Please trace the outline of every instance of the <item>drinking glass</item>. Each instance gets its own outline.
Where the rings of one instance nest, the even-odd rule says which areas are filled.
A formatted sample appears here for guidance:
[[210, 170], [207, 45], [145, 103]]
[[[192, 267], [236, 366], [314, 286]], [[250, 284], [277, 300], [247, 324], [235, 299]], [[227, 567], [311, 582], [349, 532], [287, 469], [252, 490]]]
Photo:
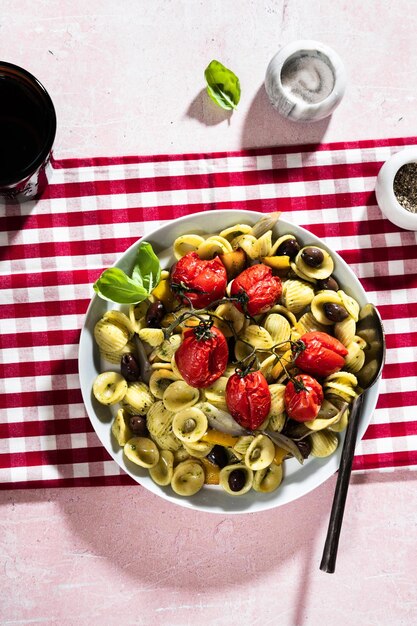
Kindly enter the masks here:
[[40, 195], [46, 187], [52, 168], [50, 162], [56, 131], [56, 115], [53, 103], [44, 86], [28, 71], [11, 63], [0, 61], [0, 198], [8, 200], [23, 201], [33, 199]]

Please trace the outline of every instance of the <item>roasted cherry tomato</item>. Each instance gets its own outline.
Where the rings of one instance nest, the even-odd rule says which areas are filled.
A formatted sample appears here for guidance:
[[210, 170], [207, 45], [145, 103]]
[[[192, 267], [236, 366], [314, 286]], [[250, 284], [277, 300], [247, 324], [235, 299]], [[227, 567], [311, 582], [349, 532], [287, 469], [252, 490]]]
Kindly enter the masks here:
[[178, 368], [185, 381], [192, 387], [203, 388], [211, 385], [223, 374], [227, 366], [229, 357], [228, 346], [226, 339], [220, 330], [213, 326], [211, 322], [201, 322], [198, 326], [185, 330], [183, 337], [183, 341], [175, 353], [175, 361]]
[[323, 391], [321, 385], [313, 378], [306, 374], [299, 374], [287, 383], [284, 395], [284, 401], [286, 410], [288, 417], [298, 422], [303, 422], [315, 419], [320, 409], [323, 399]]
[[305, 334], [300, 337], [299, 343], [295, 344], [294, 348], [298, 353], [298, 346], [301, 346], [301, 351], [296, 357], [294, 362], [298, 368], [309, 374], [321, 377], [327, 376], [340, 370], [344, 364], [344, 357], [348, 352], [345, 346], [335, 338], [323, 332], [318, 331], [314, 331]]
[[226, 401], [230, 414], [242, 427], [254, 430], [258, 428], [266, 418], [269, 412], [271, 404], [271, 397], [267, 381], [261, 372], [257, 371], [246, 373], [238, 371], [228, 379], [226, 387]]
[[[246, 306], [247, 313], [252, 316], [265, 312], [278, 302], [282, 292], [282, 284], [280, 278], [272, 275], [272, 269], [263, 264], [256, 264], [246, 269], [233, 280], [231, 287], [231, 296], [236, 296], [246, 294], [247, 299]], [[243, 310], [241, 303], [236, 303], [237, 308]]]
[[183, 295], [181, 299], [187, 304], [189, 299], [195, 308], [204, 308], [216, 300], [220, 299], [224, 296], [227, 284], [227, 276], [226, 269], [220, 259], [216, 257], [211, 260], [201, 260], [196, 252], [190, 252], [181, 258], [173, 267], [171, 271], [170, 280], [171, 288], [174, 293]]

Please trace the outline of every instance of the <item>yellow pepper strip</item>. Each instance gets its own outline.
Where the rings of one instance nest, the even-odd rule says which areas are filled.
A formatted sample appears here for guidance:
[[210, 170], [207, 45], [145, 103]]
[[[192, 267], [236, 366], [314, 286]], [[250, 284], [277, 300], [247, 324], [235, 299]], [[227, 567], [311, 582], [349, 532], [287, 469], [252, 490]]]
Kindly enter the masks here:
[[209, 461], [205, 457], [200, 460], [204, 468], [205, 474], [205, 484], [214, 485], [219, 485], [219, 480], [220, 468]]
[[209, 429], [206, 434], [201, 437], [201, 440], [210, 443], [220, 445], [226, 447], [233, 447], [237, 442], [239, 437], [234, 437], [226, 433], [221, 432], [214, 429]]
[[171, 311], [174, 306], [174, 296], [170, 288], [169, 279], [162, 279], [152, 292], [152, 295], [163, 303], [167, 311]]
[[285, 450], [276, 445], [275, 446], [275, 455], [273, 461], [276, 465], [281, 465], [283, 461], [288, 454], [288, 451]]
[[292, 357], [292, 352], [291, 350], [287, 350], [280, 358], [280, 359], [273, 368], [271, 372], [271, 374], [272, 378], [276, 379], [281, 375], [284, 370], [284, 366], [286, 367], [291, 363]]
[[286, 255], [281, 256], [273, 256], [265, 257], [261, 260], [264, 264], [276, 270], [281, 270], [290, 268], [290, 257]]
[[187, 319], [183, 329], [182, 330], [183, 334], [188, 328], [192, 327], [195, 327], [199, 325], [201, 320], [199, 318], [195, 317], [189, 317]]

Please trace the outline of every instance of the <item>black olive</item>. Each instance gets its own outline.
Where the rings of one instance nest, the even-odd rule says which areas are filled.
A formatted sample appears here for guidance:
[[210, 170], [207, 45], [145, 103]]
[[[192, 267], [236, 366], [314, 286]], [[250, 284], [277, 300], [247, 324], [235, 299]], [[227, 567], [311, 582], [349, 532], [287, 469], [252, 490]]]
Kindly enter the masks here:
[[228, 481], [230, 489], [234, 492], [238, 492], [242, 490], [245, 484], [246, 480], [246, 476], [244, 470], [240, 469], [236, 469], [229, 474]]
[[121, 373], [124, 378], [129, 382], [134, 382], [140, 380], [140, 369], [138, 364], [133, 354], [129, 353], [123, 355], [121, 359]]
[[307, 459], [311, 452], [312, 448], [310, 437], [306, 438], [296, 442], [296, 444], [304, 459]]
[[275, 255], [282, 255], [289, 256], [292, 260], [299, 253], [300, 247], [296, 239], [292, 238], [283, 241], [278, 248]]
[[146, 317], [146, 323], [149, 328], [160, 328], [162, 320], [166, 312], [164, 304], [161, 301], [157, 300], [151, 304], [147, 312]]
[[147, 437], [149, 434], [147, 426], [147, 421], [145, 416], [139, 415], [134, 415], [129, 417], [129, 424], [130, 428], [135, 436]]
[[324, 256], [322, 251], [318, 248], [312, 247], [306, 247], [301, 254], [302, 260], [309, 266], [315, 268], [320, 267], [324, 260]]
[[331, 321], [336, 323], [342, 321], [348, 317], [349, 315], [344, 307], [336, 303], [326, 303], [323, 307], [326, 317]]
[[225, 467], [228, 463], [228, 459], [227, 454], [223, 446], [219, 445], [215, 445], [207, 456], [207, 459], [214, 464], [221, 468]]
[[317, 288], [320, 290], [328, 290], [337, 291], [339, 290], [339, 286], [336, 280], [331, 276], [323, 280], [318, 280], [317, 283]]

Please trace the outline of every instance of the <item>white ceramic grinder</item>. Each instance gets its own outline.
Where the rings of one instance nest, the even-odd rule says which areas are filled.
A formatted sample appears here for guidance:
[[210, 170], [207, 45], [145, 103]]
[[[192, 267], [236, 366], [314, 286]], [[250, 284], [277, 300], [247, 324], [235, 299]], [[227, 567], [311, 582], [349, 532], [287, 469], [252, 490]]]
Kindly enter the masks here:
[[265, 89], [272, 104], [283, 116], [296, 121], [317, 121], [330, 115], [339, 104], [344, 94], [346, 86], [346, 74], [344, 66], [338, 54], [329, 47], [319, 42], [311, 40], [300, 40], [291, 43], [280, 49], [270, 62], [267, 69], [265, 81]]

